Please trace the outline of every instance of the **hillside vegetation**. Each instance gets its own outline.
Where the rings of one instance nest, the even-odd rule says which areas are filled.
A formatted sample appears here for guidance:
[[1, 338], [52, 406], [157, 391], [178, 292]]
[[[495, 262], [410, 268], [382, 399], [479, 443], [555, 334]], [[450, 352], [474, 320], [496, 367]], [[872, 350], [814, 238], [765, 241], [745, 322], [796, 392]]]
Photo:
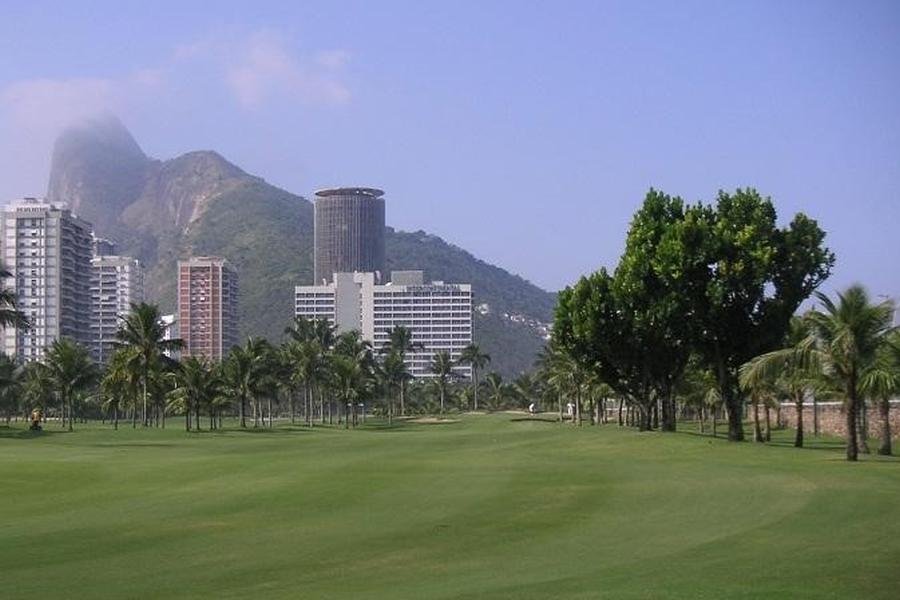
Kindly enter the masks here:
[[[262, 335], [278, 341], [292, 316], [293, 286], [312, 283], [313, 209], [310, 201], [273, 186], [245, 172], [213, 151], [194, 151], [164, 162], [147, 157], [126, 129], [112, 117], [74, 127], [59, 138], [53, 154], [48, 200], [67, 203], [78, 213], [94, 223], [98, 235], [110, 237], [119, 243], [121, 253], [137, 256], [147, 266], [147, 298], [160, 304], [164, 312], [175, 311], [176, 260], [200, 254], [224, 256], [236, 266], [241, 284], [241, 335]], [[513, 316], [549, 323], [556, 297], [525, 280], [478, 259], [466, 251], [425, 232], [404, 233], [387, 228], [386, 256], [389, 269], [422, 269], [428, 279], [472, 283], [477, 304], [487, 304], [486, 314], [476, 314], [476, 340], [494, 359], [491, 367], [510, 377], [530, 367], [543, 342], [540, 330], [517, 321]]]

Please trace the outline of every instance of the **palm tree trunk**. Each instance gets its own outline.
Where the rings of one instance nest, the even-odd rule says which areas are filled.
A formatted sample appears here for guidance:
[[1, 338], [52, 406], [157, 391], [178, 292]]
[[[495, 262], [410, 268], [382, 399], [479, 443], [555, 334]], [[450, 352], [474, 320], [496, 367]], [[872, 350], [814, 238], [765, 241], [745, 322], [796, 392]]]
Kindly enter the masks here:
[[143, 400], [142, 417], [142, 423], [145, 428], [148, 424], [147, 419], [147, 381], [148, 375], [145, 368], [142, 378], [142, 396]]
[[118, 406], [116, 403], [113, 407], [114, 415], [114, 430], [118, 430]]
[[405, 416], [405, 393], [406, 385], [405, 381], [401, 381], [400, 386], [400, 392], [399, 396], [400, 406], [400, 412], [401, 416]]
[[185, 404], [185, 423], [186, 431], [189, 432], [191, 431], [191, 409], [189, 404]]
[[269, 422], [269, 429], [273, 428], [272, 404], [272, 400], [271, 393], [268, 397], [267, 401], [267, 405]]
[[624, 425], [623, 417], [624, 397], [620, 397], [618, 400], [618, 426], [621, 427]]
[[718, 407], [714, 404], [711, 410], [712, 416], [712, 433], [713, 437], [717, 437], [717, 415]]
[[243, 394], [240, 396], [239, 409], [240, 427], [244, 428], [246, 427], [245, 406], [245, 398]]
[[[473, 395], [474, 411], [478, 411], [478, 378], [477, 369], [473, 367], [472, 371], [473, 375]], [[488, 381], [490, 382], [490, 373]]]
[[870, 449], [868, 443], [868, 424], [867, 405], [864, 398], [859, 398], [859, 407], [857, 415], [857, 420], [859, 443], [859, 451], [864, 454], [870, 454]]
[[758, 400], [755, 395], [751, 397], [751, 401], [753, 410], [754, 428], [754, 442], [762, 442], [763, 440], [761, 429], [759, 414], [759, 409]]
[[794, 447], [802, 448], [804, 443], [804, 426], [803, 422], [804, 398], [804, 392], [800, 391], [795, 397], [795, 409], [797, 417], [796, 436], [795, 435]]
[[764, 439], [767, 443], [771, 441], [771, 429], [770, 408], [768, 404], [764, 404], [765, 426]]
[[878, 450], [878, 455], [892, 455], [892, 449], [891, 430], [890, 421], [890, 400], [886, 397], [879, 402], [879, 408], [882, 421], [881, 439], [881, 443]]
[[440, 414], [444, 414], [444, 398], [445, 392], [443, 387], [441, 387], [440, 392]]
[[69, 392], [66, 396], [69, 409], [68, 428], [69, 432], [73, 431], [73, 423], [74, 411], [73, 400], [72, 396]]
[[818, 403], [817, 398], [814, 394], [813, 399], [813, 432], [815, 437], [819, 437], [819, 424]]
[[855, 377], [851, 376], [848, 394], [848, 403], [846, 413], [847, 443], [846, 458], [849, 461], [858, 461], [857, 428], [856, 418], [857, 414], [857, 403]]

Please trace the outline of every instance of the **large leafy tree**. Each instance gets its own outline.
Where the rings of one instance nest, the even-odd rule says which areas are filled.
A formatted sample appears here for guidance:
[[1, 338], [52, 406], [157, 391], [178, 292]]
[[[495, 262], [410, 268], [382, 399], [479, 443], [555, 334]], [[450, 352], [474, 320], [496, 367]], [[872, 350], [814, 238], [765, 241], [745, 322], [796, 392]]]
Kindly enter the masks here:
[[791, 318], [799, 307], [829, 275], [835, 258], [824, 244], [825, 234], [814, 220], [801, 213], [797, 214], [786, 228], [779, 228], [773, 202], [752, 189], [739, 189], [733, 195], [721, 191], [714, 206], [698, 204], [687, 209], [684, 219], [674, 225], [675, 232], [660, 259], [662, 271], [669, 271], [671, 278], [686, 278], [684, 287], [691, 309], [687, 315], [695, 324], [694, 345], [716, 376], [722, 399], [728, 410], [729, 440], [744, 440], [742, 419], [743, 399], [738, 383], [738, 368], [753, 357], [778, 348], [788, 331]]

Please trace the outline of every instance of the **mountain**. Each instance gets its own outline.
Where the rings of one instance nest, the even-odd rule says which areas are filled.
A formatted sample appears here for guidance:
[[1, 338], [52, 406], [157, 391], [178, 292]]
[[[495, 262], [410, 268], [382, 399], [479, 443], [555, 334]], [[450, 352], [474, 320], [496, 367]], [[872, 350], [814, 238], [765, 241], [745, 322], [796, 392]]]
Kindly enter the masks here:
[[[147, 267], [146, 295], [166, 312], [175, 311], [176, 260], [192, 255], [222, 255], [234, 264], [239, 274], [241, 295], [240, 309], [242, 335], [263, 335], [277, 341], [292, 318], [293, 285], [312, 283], [313, 205], [304, 198], [278, 188], [232, 164], [214, 151], [195, 151], [164, 162], [147, 157], [127, 129], [116, 118], [109, 116], [85, 122], [64, 132], [55, 143], [47, 200], [71, 205], [73, 211], [93, 223], [97, 235], [117, 240], [121, 253], [139, 257]], [[510, 377], [530, 367], [542, 344], [556, 296], [429, 233], [396, 231], [388, 226], [386, 233], [387, 270], [422, 269], [428, 279], [472, 283], [478, 307], [475, 317], [475, 340], [494, 358], [490, 368]]]

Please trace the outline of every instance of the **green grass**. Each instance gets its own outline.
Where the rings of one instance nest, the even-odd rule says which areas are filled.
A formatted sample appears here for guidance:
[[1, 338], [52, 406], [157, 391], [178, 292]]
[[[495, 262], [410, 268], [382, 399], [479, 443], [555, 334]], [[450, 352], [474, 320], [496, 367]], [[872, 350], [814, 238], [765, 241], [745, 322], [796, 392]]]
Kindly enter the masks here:
[[814, 450], [789, 448], [790, 432], [779, 433], [776, 445], [734, 444], [690, 434], [639, 433], [610, 426], [578, 429], [506, 415], [464, 417], [460, 423], [433, 425], [406, 424], [392, 429], [370, 425], [358, 431], [282, 427], [270, 432], [184, 433], [175, 421], [164, 431], [81, 426], [72, 434], [49, 430], [38, 437], [16, 428], [0, 429], [0, 597], [7, 598], [458, 598], [896, 598], [900, 587], [900, 459], [868, 457], [858, 464], [847, 464], [837, 440], [817, 441]]

